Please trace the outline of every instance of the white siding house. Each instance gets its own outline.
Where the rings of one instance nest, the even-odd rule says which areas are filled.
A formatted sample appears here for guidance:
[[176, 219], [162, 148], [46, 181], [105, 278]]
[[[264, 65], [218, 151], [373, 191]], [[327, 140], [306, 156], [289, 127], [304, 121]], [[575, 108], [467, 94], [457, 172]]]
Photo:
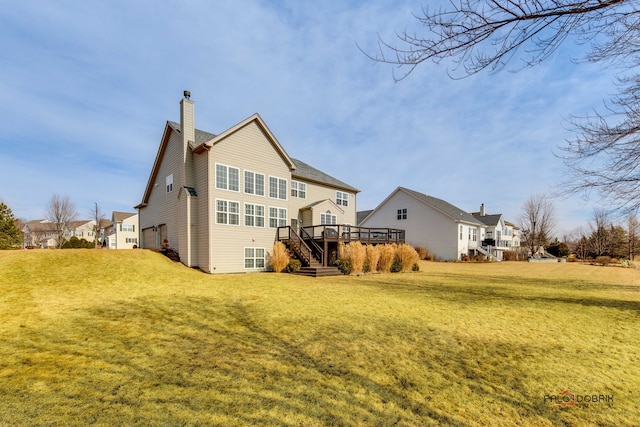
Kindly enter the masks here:
[[486, 233], [483, 243], [485, 248], [495, 259], [499, 261], [503, 260], [504, 251], [518, 251], [520, 244], [519, 229], [511, 223], [505, 221], [502, 214], [487, 214], [486, 209], [484, 204], [482, 204], [479, 212], [473, 212], [472, 215], [485, 225]]
[[484, 236], [484, 225], [470, 214], [456, 207], [445, 201], [402, 187], [398, 187], [377, 207], [364, 218], [359, 225], [366, 227], [391, 227], [405, 230], [405, 240], [408, 245], [425, 247], [439, 259], [448, 260], [458, 260], [466, 256], [472, 256], [482, 251], [480, 243]]

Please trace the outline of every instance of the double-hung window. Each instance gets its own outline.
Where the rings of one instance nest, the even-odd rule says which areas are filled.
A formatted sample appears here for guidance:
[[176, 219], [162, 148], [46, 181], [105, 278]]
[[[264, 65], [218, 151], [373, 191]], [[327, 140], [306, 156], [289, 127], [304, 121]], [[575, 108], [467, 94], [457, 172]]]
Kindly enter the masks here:
[[269, 179], [269, 197], [277, 199], [286, 200], [287, 198], [287, 181], [288, 180], [270, 176]]
[[291, 196], [297, 198], [305, 199], [306, 197], [306, 183], [291, 180]]
[[233, 167], [220, 164], [216, 164], [216, 188], [221, 189], [233, 191], [239, 191], [239, 169]]
[[245, 226], [258, 227], [264, 227], [264, 206], [245, 203]]
[[340, 206], [348, 206], [349, 194], [345, 192], [340, 191], [336, 191], [336, 204]]
[[261, 196], [264, 196], [264, 191], [265, 175], [244, 170], [244, 192], [247, 194], [253, 194]]
[[223, 200], [216, 200], [216, 223], [218, 224], [239, 225], [239, 218], [240, 214], [239, 207], [239, 202]]
[[263, 268], [265, 267], [265, 248], [244, 248], [244, 264], [246, 269]]
[[269, 227], [275, 228], [287, 225], [287, 209], [281, 208], [269, 207]]
[[405, 208], [401, 209], [398, 209], [397, 212], [397, 220], [406, 220], [407, 218], [407, 209]]
[[173, 188], [173, 174], [169, 175], [168, 175], [165, 180], [166, 186], [166, 193], [168, 193], [172, 192]]

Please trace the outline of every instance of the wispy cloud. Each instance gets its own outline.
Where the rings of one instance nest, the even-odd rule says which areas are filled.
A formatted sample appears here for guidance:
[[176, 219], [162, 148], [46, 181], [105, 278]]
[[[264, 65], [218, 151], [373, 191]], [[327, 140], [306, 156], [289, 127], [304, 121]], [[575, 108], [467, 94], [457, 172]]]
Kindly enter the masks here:
[[[393, 67], [370, 61], [358, 47], [374, 54], [378, 35], [390, 41], [396, 31], [417, 27], [412, 17], [416, 5], [410, 1], [334, 2], [263, 1], [213, 2], [192, 0], [183, 2], [124, 1], [108, 2], [34, 1], [14, 3], [0, 10], [0, 112], [5, 124], [0, 141], [0, 181], [16, 185], [3, 185], [0, 195], [23, 218], [39, 217], [52, 193], [69, 194], [82, 213], [96, 200], [107, 210], [131, 210], [141, 197], [166, 120], [178, 120], [178, 103], [183, 89], [190, 89], [196, 102], [196, 127], [216, 134], [258, 111], [289, 153], [363, 190], [357, 202], [362, 209], [373, 208], [399, 184], [439, 197], [470, 211], [482, 203], [514, 220], [524, 200], [532, 194], [547, 192], [564, 170], [552, 151], [569, 136], [562, 120], [597, 107], [611, 89], [611, 73], [582, 64], [576, 66], [560, 53], [541, 66], [514, 73], [484, 74], [457, 81], [448, 79], [445, 67], [426, 63], [398, 84], [392, 80]], [[579, 199], [558, 202], [566, 228], [583, 219], [585, 207]]]

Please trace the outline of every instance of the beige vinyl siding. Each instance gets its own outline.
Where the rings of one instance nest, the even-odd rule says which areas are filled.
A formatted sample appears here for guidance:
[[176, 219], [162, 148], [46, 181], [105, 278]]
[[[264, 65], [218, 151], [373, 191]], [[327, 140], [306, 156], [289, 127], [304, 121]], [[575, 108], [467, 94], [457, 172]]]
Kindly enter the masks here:
[[[118, 249], [132, 249], [134, 245], [141, 246], [138, 239], [136, 243], [131, 240], [139, 238], [139, 232], [138, 215], [134, 215], [124, 219], [121, 223], [117, 223], [118, 231], [117, 229], [116, 236], [117, 240], [116, 244]], [[133, 226], [133, 231], [124, 231], [132, 226]], [[125, 226], [123, 230], [122, 229], [123, 224]]]
[[[209, 239], [211, 243], [211, 273], [219, 273], [247, 271], [244, 264], [244, 247], [263, 248], [270, 254], [276, 237], [276, 228], [269, 228], [269, 207], [283, 208], [287, 210], [287, 224], [289, 224], [292, 212], [289, 205], [291, 198], [284, 200], [269, 197], [269, 176], [278, 177], [287, 181], [287, 196], [290, 189], [290, 169], [263, 132], [254, 122], [250, 123], [214, 145], [210, 151], [209, 167], [210, 171], [208, 183], [210, 190], [209, 208], [211, 213], [208, 224], [212, 231]], [[215, 163], [239, 168], [240, 191], [218, 190], [215, 185]], [[215, 199], [238, 202], [240, 211], [240, 225], [216, 224]], [[247, 194], [244, 190], [244, 170], [264, 175], [265, 179], [265, 195]], [[264, 206], [264, 227], [245, 226], [244, 214], [246, 203]]]
[[[178, 241], [177, 219], [178, 205], [179, 183], [178, 177], [182, 176], [181, 172], [183, 155], [182, 152], [182, 140], [181, 135], [174, 131], [171, 131], [164, 155], [158, 168], [158, 172], [149, 195], [146, 207], [140, 208], [139, 212], [140, 229], [145, 230], [154, 226], [158, 227], [161, 224], [166, 224], [167, 230], [167, 238], [169, 242], [169, 246], [177, 249]], [[174, 174], [174, 182], [173, 189], [170, 193], [166, 193], [165, 179], [170, 174]], [[153, 248], [153, 246], [149, 246], [146, 238], [143, 247]], [[162, 241], [159, 241], [159, 245], [162, 246]], [[148, 230], [146, 236], [148, 239]]]
[[210, 258], [209, 237], [210, 233], [209, 220], [210, 205], [209, 188], [209, 158], [210, 154], [208, 151], [201, 154], [194, 154], [194, 162], [195, 180], [197, 191], [197, 205], [192, 237], [195, 241], [197, 248], [197, 266], [204, 271], [210, 272], [211, 261]]
[[[296, 181], [307, 183], [306, 192], [306, 199], [301, 199], [290, 196], [292, 211], [297, 216], [298, 210], [312, 204], [326, 199], [331, 200], [335, 205], [336, 201], [336, 192], [339, 191], [349, 194], [349, 201], [348, 206], [340, 206], [342, 212], [336, 211], [337, 219], [338, 224], [347, 224], [356, 225], [356, 194], [344, 190], [318, 184], [313, 182], [309, 182], [299, 178], [295, 178]], [[319, 213], [313, 217], [314, 225], [320, 224]], [[307, 222], [307, 218], [303, 218], [304, 226], [312, 225]]]

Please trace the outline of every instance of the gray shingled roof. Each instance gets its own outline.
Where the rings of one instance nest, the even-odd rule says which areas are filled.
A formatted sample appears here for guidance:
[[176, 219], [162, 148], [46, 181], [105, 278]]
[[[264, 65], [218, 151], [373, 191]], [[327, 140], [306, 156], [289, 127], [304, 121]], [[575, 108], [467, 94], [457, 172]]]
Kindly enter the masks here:
[[367, 210], [363, 211], [358, 211], [357, 214], [357, 225], [358, 225], [374, 210]]
[[[206, 142], [216, 137], [216, 135], [211, 133], [196, 129], [195, 130], [195, 141], [196, 145], [198, 145], [204, 142]], [[180, 124], [172, 121], [167, 122], [177, 131], [180, 132], [181, 128]]]
[[455, 220], [463, 221], [480, 225], [484, 225], [470, 214], [443, 200], [414, 191], [400, 186], [399, 188], [412, 195], [426, 204], [430, 206]]
[[297, 159], [291, 158], [296, 167], [296, 170], [292, 172], [292, 176], [326, 184], [332, 186], [355, 192], [359, 192], [359, 190], [309, 165]]
[[502, 216], [501, 214], [493, 214], [489, 215], [481, 216], [479, 212], [475, 212], [471, 214], [478, 220], [484, 224], [488, 226], [497, 226], [499, 221]]

